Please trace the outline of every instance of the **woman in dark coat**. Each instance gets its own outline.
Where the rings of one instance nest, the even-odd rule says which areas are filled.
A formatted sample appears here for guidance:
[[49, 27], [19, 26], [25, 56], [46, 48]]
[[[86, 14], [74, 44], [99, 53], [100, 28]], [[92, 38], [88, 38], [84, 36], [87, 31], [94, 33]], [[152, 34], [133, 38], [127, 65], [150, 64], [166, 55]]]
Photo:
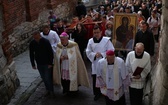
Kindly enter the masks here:
[[73, 32], [71, 37], [73, 37], [71, 38], [75, 40], [74, 41], [78, 44], [79, 48], [82, 58], [84, 57], [84, 51], [86, 47], [87, 43], [86, 36], [87, 32], [83, 24], [82, 23], [78, 23], [76, 26], [76, 28], [74, 32]]

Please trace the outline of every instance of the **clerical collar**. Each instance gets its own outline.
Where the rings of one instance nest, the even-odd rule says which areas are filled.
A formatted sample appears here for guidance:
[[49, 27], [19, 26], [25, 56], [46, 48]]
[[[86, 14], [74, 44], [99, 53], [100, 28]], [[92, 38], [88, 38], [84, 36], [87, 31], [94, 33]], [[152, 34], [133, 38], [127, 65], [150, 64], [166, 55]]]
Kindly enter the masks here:
[[144, 35], [147, 31], [148, 30], [143, 31], [141, 30]]
[[108, 65], [114, 65], [114, 63], [108, 63]]
[[102, 39], [104, 37], [101, 36], [98, 40], [94, 37], [93, 39], [94, 43], [99, 43]]
[[65, 47], [69, 46], [68, 45], [68, 42], [66, 45], [62, 45]]
[[43, 31], [43, 35], [47, 36], [48, 35], [50, 31], [49, 30], [47, 34], [46, 35]]
[[143, 57], [144, 51], [139, 57], [135, 52], [135, 58], [140, 59]]

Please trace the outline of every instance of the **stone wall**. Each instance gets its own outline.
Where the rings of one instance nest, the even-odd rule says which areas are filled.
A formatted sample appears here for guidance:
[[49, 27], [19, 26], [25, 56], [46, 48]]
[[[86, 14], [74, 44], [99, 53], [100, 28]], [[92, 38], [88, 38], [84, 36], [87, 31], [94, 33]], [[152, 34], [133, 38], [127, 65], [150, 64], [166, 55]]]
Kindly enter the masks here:
[[163, 16], [162, 14], [161, 31], [160, 47], [159, 50], [159, 61], [156, 69], [155, 78], [153, 78], [153, 96], [151, 102], [152, 100], [152, 105], [168, 105], [168, 98], [167, 100], [168, 94], [168, 64], [167, 60], [168, 56], [168, 45], [167, 47], [168, 34], [167, 36], [168, 30], [168, 1], [166, 0], [162, 0], [163, 4], [162, 8], [162, 12]]
[[19, 85], [20, 85], [19, 80], [16, 74], [15, 65], [14, 60], [13, 62], [13, 57], [27, 50], [29, 43], [32, 39], [31, 35], [33, 31], [38, 30], [39, 30], [39, 26], [40, 27], [47, 22], [49, 14], [49, 10], [52, 9], [57, 16], [58, 17], [62, 18], [66, 18], [73, 15], [75, 10], [74, 6], [76, 5], [77, 1], [78, 0], [60, 0], [62, 1], [54, 0], [4, 0], [0, 0], [0, 23], [4, 23], [0, 25], [0, 105], [6, 105]]
[[2, 47], [0, 45], [0, 74], [2, 74], [3, 70], [7, 63], [7, 61], [3, 53]]
[[13, 33], [13, 28], [19, 25], [23, 22], [26, 21], [25, 7], [25, 3], [24, 0], [3, 0], [2, 4], [1, 2], [2, 8], [3, 24], [2, 39], [3, 39], [1, 44], [5, 55], [7, 59], [8, 63], [12, 62], [12, 61], [11, 44], [9, 40], [9, 37], [8, 36]]
[[[32, 37], [31, 36], [32, 32], [35, 30], [39, 29], [39, 27], [40, 27], [44, 24], [46, 24], [48, 19], [47, 19], [49, 15], [49, 9], [45, 9], [47, 10], [44, 10], [38, 14], [38, 18], [35, 20], [31, 22], [24, 22], [19, 25], [13, 29], [13, 33], [8, 36], [9, 38], [9, 40], [11, 44], [11, 51], [14, 57], [15, 56], [16, 56], [21, 53], [25, 51], [28, 47], [30, 41]], [[67, 18], [72, 16], [73, 14], [72, 8], [71, 10], [70, 7], [70, 3], [66, 2], [64, 2], [60, 4], [55, 8], [53, 10], [57, 17], [62, 18]]]
[[[17, 46], [17, 49], [20, 49], [20, 45], [23, 45], [23, 43], [27, 43], [28, 39], [29, 41], [29, 36], [31, 33], [31, 31], [39, 27], [46, 22], [47, 22], [47, 18], [49, 15], [48, 11], [51, 9], [53, 9], [56, 15], [61, 18], [66, 17], [72, 16], [73, 15], [75, 10], [75, 6], [77, 2], [77, 0], [63, 0], [59, 1], [55, 0], [16, 0], [4, 0], [6, 1], [2, 2], [3, 14], [4, 31], [2, 33], [3, 40], [2, 47], [8, 62], [11, 62], [13, 54], [14, 54], [15, 57], [17, 54], [15, 52], [13, 53], [14, 50], [19, 53], [22, 52], [22, 48], [21, 51], [19, 51], [15, 50]], [[15, 42], [17, 41], [21, 41], [21, 43]], [[23, 40], [26, 40], [26, 42], [23, 42]]]
[[14, 61], [9, 65], [5, 66], [5, 68], [4, 68], [2, 73], [0, 73], [0, 100], [1, 98], [0, 103], [0, 105], [6, 105], [9, 101], [12, 96], [17, 88], [20, 84], [19, 80], [16, 74], [15, 66]]
[[26, 14], [26, 20], [31, 22], [32, 21], [36, 20], [39, 15], [39, 13], [43, 11], [44, 10], [46, 10], [47, 6], [47, 0], [25, 0], [26, 6], [26, 12], [27, 16]]

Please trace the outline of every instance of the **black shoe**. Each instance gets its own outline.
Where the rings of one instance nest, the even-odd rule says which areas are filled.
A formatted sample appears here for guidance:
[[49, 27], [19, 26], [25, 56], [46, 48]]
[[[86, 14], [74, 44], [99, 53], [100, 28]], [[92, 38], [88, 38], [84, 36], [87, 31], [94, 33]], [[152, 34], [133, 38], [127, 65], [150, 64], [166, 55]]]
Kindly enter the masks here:
[[75, 91], [71, 91], [67, 92], [67, 95], [70, 96], [74, 96], [78, 95], [79, 90]]
[[67, 93], [64, 89], [63, 91], [63, 94]]
[[97, 94], [96, 96], [95, 94], [94, 101], [97, 101], [101, 96], [101, 94]]
[[69, 93], [69, 91], [63, 89], [62, 93], [65, 94]]
[[46, 97], [51, 93], [49, 91], [46, 91], [44, 96]]
[[54, 92], [50, 92], [49, 95], [50, 98], [54, 98], [55, 96]]

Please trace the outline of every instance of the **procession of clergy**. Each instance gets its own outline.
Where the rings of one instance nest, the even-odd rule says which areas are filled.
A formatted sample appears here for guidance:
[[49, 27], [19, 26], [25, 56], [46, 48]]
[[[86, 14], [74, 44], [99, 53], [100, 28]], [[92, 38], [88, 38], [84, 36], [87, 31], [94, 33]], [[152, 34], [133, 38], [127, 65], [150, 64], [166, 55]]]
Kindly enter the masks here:
[[[105, 30], [103, 33], [103, 28], [98, 24], [94, 24], [92, 28], [92, 37], [88, 39], [85, 50], [87, 58], [91, 61], [92, 78], [92, 87], [95, 101], [99, 99], [103, 95], [105, 98], [106, 105], [127, 105], [129, 101], [131, 105], [142, 105], [143, 99], [143, 90], [146, 82], [146, 78], [149, 73], [151, 69], [151, 56], [153, 56], [154, 50], [154, 40], [152, 31], [150, 30], [147, 22], [144, 20], [139, 23], [139, 30], [136, 34], [134, 43], [132, 51], [129, 51], [125, 59], [116, 56], [116, 51], [110, 37], [105, 36]], [[74, 35], [81, 35], [82, 39], [79, 38], [80, 42], [70, 40], [71, 35], [68, 31], [64, 30], [58, 35], [59, 27], [56, 32], [54, 29], [53, 23], [52, 27], [50, 21], [50, 25], [43, 25], [42, 32], [38, 31], [34, 32], [33, 35], [34, 40], [32, 40], [29, 47], [30, 51], [30, 58], [33, 69], [38, 69], [41, 77], [43, 79], [48, 95], [54, 96], [54, 88], [53, 84], [62, 86], [63, 94], [67, 94], [70, 95], [75, 92], [76, 94], [79, 90], [78, 89], [79, 86], [83, 86], [91, 88], [91, 85], [88, 76], [88, 72], [85, 66], [83, 59], [83, 51], [80, 44], [85, 42], [84, 36], [82, 36], [84, 32], [82, 23], [77, 23], [75, 29], [78, 32], [73, 31], [74, 38], [79, 37]], [[51, 10], [49, 20], [53, 18], [52, 16], [53, 14]], [[112, 35], [112, 32], [107, 31], [106, 33]], [[101, 5], [100, 9], [103, 10], [104, 6]], [[154, 22], [155, 17], [152, 17], [152, 18]], [[147, 4], [142, 3], [143, 6]], [[112, 16], [107, 19], [113, 18]], [[112, 8], [116, 9], [115, 7]]]

